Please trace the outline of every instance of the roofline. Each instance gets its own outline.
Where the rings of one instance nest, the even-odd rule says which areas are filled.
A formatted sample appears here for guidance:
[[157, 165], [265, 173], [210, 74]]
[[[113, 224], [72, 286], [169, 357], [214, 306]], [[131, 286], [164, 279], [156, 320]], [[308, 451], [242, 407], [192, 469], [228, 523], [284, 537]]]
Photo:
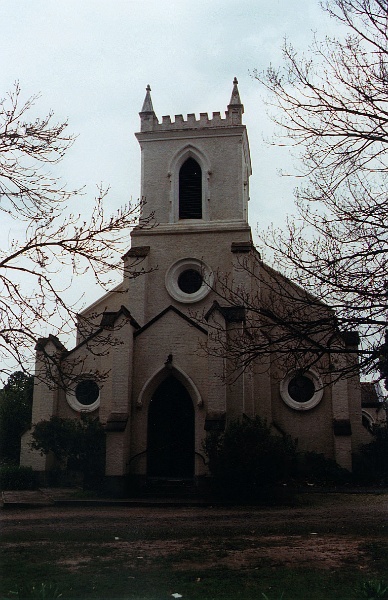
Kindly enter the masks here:
[[208, 331], [174, 306], [170, 305], [154, 317], [138, 330], [134, 332], [134, 337], [136, 337], [142, 333], [150, 327], [161, 318], [170, 311], [174, 312], [176, 314], [183, 319], [192, 326], [199, 330], [203, 334], [208, 335]]

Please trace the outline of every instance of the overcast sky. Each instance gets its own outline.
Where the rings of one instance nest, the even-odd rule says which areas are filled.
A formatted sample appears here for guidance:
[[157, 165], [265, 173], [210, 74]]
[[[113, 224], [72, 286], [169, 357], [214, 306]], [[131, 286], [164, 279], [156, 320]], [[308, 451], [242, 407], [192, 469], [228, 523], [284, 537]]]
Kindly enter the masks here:
[[[289, 163], [289, 151], [265, 145], [263, 137], [271, 137], [273, 127], [266, 114], [259, 83], [251, 75], [254, 69], [265, 70], [271, 63], [278, 65], [281, 61], [281, 48], [285, 35], [298, 48], [306, 50], [315, 30], [321, 37], [333, 30], [334, 24], [322, 11], [317, 0], [0, 0], [0, 19], [2, 26], [0, 41], [0, 95], [4, 96], [17, 79], [20, 83], [24, 97], [40, 92], [42, 96], [37, 104], [34, 116], [42, 116], [52, 108], [58, 120], [69, 119], [70, 130], [79, 136], [60, 168], [60, 172], [71, 188], [86, 185], [85, 207], [92, 204], [97, 182], [111, 185], [110, 204], [114, 210], [130, 198], [138, 198], [140, 190], [140, 151], [133, 133], [139, 130], [139, 116], [147, 84], [151, 84], [153, 105], [157, 116], [218, 111], [225, 111], [230, 98], [234, 75], [238, 78], [241, 99], [245, 106], [244, 121], [248, 128], [253, 169], [251, 184], [250, 222], [253, 230], [265, 227], [272, 221], [281, 222], [286, 212], [292, 212], [295, 181], [278, 177], [277, 171]], [[92, 301], [100, 294], [97, 289], [90, 291], [87, 300]]]

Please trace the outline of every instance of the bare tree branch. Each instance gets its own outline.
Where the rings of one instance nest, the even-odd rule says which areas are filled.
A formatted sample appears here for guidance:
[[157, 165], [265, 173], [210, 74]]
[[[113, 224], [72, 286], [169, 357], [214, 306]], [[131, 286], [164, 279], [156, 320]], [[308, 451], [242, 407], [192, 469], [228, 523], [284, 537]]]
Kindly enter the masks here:
[[[278, 276], [268, 279], [261, 268], [255, 272], [259, 287], [271, 286], [265, 301], [264, 296], [240, 299], [248, 308], [245, 330], [249, 333], [249, 318], [267, 307], [274, 315], [251, 331], [237, 351], [245, 364], [271, 350], [295, 357], [300, 351], [311, 352], [310, 362], [320, 352], [327, 357], [328, 370], [333, 370], [332, 352], [341, 353], [339, 345], [333, 349], [329, 333], [358, 330], [361, 336], [360, 367], [364, 373], [378, 372], [387, 328], [388, 248], [388, 4], [382, 0], [324, 0], [321, 7], [346, 28], [343, 37], [314, 39], [308, 56], [300, 55], [287, 40], [283, 47], [283, 65], [279, 68], [269, 67], [266, 72], [254, 74], [268, 92], [268, 103], [272, 118], [279, 130], [274, 143], [290, 145], [298, 159], [299, 173], [305, 180], [296, 192], [297, 214], [287, 220], [286, 228], [271, 227], [260, 236], [262, 247], [269, 251], [275, 268], [305, 291], [294, 295]], [[345, 362], [339, 370], [359, 369], [356, 362]], [[271, 343], [267, 342], [262, 330], [271, 333], [271, 321], [278, 337], [270, 335]], [[234, 301], [232, 292], [226, 285], [224, 297]], [[282, 303], [277, 298], [276, 291], [282, 294]], [[347, 348], [350, 356], [355, 349]]]
[[109, 288], [115, 280], [117, 272], [122, 273], [122, 263], [120, 257], [128, 247], [130, 230], [138, 223], [141, 202], [125, 204], [112, 215], [106, 215], [104, 206], [108, 190], [99, 186], [91, 214], [87, 217], [70, 209], [84, 191], [70, 189], [46, 169], [60, 162], [76, 138], [67, 132], [67, 121], [55, 123], [53, 112], [42, 118], [31, 118], [30, 113], [40, 96], [34, 96], [22, 103], [20, 85], [16, 83], [13, 90], [0, 101], [0, 210], [3, 214], [3, 224], [16, 232], [14, 237], [7, 236], [4, 230], [0, 247], [0, 374], [8, 375], [7, 359], [11, 364], [10, 370], [15, 370], [15, 363], [26, 368], [31, 352], [44, 330], [51, 331], [60, 336], [74, 329], [77, 318], [76, 306], [69, 304], [66, 293], [75, 277], [91, 271], [97, 283]]

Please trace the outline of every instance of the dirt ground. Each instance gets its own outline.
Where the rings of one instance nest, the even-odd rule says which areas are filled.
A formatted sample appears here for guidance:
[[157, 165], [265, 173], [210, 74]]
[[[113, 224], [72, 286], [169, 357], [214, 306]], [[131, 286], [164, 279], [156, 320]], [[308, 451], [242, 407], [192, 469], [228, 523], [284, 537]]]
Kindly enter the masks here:
[[[127, 564], [142, 570], [160, 558], [171, 558], [174, 569], [209, 568], [213, 566], [224, 566], [230, 569], [251, 568], [262, 561], [273, 566], [300, 566], [312, 564], [317, 568], [330, 569], [346, 564], [373, 572], [373, 554], [368, 549], [368, 543], [379, 544], [388, 549], [388, 494], [313, 494], [302, 497], [295, 507], [154, 507], [53, 507], [30, 509], [2, 510], [0, 515], [2, 533], [9, 547], [16, 543], [28, 547], [29, 532], [33, 543], [50, 544], [51, 534], [79, 533], [79, 539], [93, 540], [93, 533], [97, 532], [105, 547], [126, 556]], [[90, 561], [93, 555], [92, 545], [87, 547], [83, 545], [78, 556], [74, 547], [72, 557], [61, 557], [62, 564], [70, 570], [76, 570]]]

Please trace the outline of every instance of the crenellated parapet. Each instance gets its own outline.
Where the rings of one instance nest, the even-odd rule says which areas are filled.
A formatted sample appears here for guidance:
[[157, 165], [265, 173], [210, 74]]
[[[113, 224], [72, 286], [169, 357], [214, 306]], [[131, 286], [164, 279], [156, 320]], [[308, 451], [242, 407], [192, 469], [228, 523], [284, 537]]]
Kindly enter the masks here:
[[194, 113], [188, 114], [185, 120], [182, 114], [174, 115], [174, 119], [169, 115], [162, 117], [161, 123], [154, 112], [150, 93], [151, 89], [148, 84], [146, 95], [140, 115], [142, 132], [152, 131], [156, 132], [161, 131], [182, 130], [229, 127], [242, 125], [242, 116], [244, 109], [240, 99], [238, 88], [238, 82], [236, 77], [233, 82], [233, 89], [230, 102], [225, 113], [225, 117], [221, 117], [221, 112], [213, 112], [210, 119], [207, 113], [200, 113], [198, 120]]

